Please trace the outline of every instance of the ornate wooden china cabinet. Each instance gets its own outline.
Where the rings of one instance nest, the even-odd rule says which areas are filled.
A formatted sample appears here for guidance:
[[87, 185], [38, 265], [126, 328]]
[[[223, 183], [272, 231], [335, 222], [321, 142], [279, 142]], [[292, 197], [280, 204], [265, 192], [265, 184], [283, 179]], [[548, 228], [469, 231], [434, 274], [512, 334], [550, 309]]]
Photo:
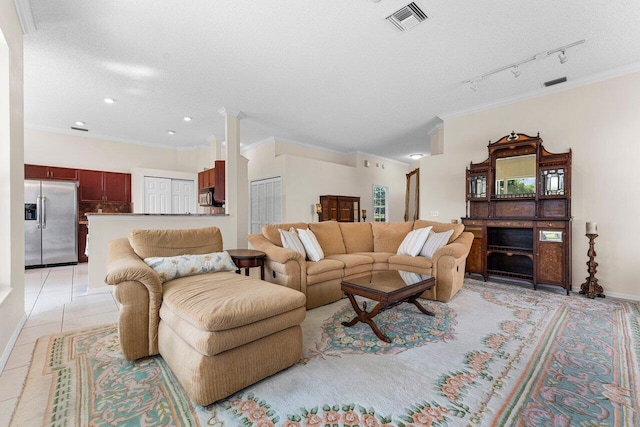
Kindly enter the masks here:
[[466, 229], [475, 235], [465, 268], [468, 273], [481, 275], [486, 281], [488, 277], [508, 278], [533, 283], [534, 290], [539, 283], [563, 287], [568, 294], [571, 288], [571, 151], [559, 154], [549, 153], [543, 146], [539, 134], [534, 137], [513, 132], [488, 146], [489, 157], [481, 163], [471, 163], [466, 172], [467, 217], [463, 218]]

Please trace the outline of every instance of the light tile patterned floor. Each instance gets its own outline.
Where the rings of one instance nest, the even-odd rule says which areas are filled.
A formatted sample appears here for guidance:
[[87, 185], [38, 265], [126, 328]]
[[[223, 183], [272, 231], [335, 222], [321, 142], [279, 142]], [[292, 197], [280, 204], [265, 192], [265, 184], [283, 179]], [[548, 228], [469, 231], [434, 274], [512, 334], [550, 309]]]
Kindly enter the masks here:
[[88, 284], [87, 263], [79, 265], [25, 270], [25, 311], [29, 317], [11, 353], [8, 361], [0, 376], [0, 427], [8, 426], [11, 414], [16, 404], [27, 372], [35, 342], [41, 336], [96, 325], [117, 322], [118, 307], [111, 293], [86, 294]]

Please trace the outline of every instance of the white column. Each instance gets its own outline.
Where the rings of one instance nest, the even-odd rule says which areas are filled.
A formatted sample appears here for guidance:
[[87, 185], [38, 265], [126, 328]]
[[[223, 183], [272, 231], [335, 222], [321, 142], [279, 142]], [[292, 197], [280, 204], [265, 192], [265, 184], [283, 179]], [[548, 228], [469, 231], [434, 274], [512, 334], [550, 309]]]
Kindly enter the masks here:
[[234, 217], [236, 226], [236, 235], [237, 243], [239, 248], [247, 248], [248, 206], [247, 189], [238, 187], [243, 184], [247, 180], [242, 179], [247, 175], [247, 167], [246, 162], [242, 161], [240, 155], [240, 121], [245, 115], [239, 111], [233, 111], [223, 107], [218, 112], [225, 117], [226, 173], [226, 194], [225, 209], [227, 214]]

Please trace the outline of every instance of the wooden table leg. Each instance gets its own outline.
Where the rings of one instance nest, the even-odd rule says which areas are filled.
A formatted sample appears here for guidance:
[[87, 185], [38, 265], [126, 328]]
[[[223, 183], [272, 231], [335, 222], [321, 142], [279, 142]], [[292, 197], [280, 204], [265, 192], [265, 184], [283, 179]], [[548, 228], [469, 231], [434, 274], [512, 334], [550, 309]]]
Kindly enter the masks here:
[[420, 302], [418, 300], [418, 296], [410, 297], [407, 301], [412, 303], [423, 313], [430, 316], [434, 316], [436, 315], [432, 312], [424, 308]]
[[359, 322], [362, 322], [368, 324], [378, 338], [388, 343], [391, 343], [391, 339], [380, 331], [373, 319], [386, 305], [380, 302], [375, 306], [371, 312], [360, 309], [353, 295], [349, 293], [346, 293], [356, 314], [356, 316], [350, 322], [342, 322], [342, 326], [352, 326]]
[[264, 280], [265, 278], [265, 271], [264, 264], [261, 264], [260, 267], [260, 272], [261, 280]]

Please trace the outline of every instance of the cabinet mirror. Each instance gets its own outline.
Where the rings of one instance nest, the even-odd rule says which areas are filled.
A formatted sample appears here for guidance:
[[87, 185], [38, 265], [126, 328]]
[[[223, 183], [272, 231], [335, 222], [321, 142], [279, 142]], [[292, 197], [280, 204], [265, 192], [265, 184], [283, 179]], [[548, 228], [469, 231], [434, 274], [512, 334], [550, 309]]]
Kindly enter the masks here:
[[495, 194], [497, 198], [525, 197], [534, 197], [536, 190], [536, 154], [526, 155], [502, 158], [496, 159], [496, 171]]

